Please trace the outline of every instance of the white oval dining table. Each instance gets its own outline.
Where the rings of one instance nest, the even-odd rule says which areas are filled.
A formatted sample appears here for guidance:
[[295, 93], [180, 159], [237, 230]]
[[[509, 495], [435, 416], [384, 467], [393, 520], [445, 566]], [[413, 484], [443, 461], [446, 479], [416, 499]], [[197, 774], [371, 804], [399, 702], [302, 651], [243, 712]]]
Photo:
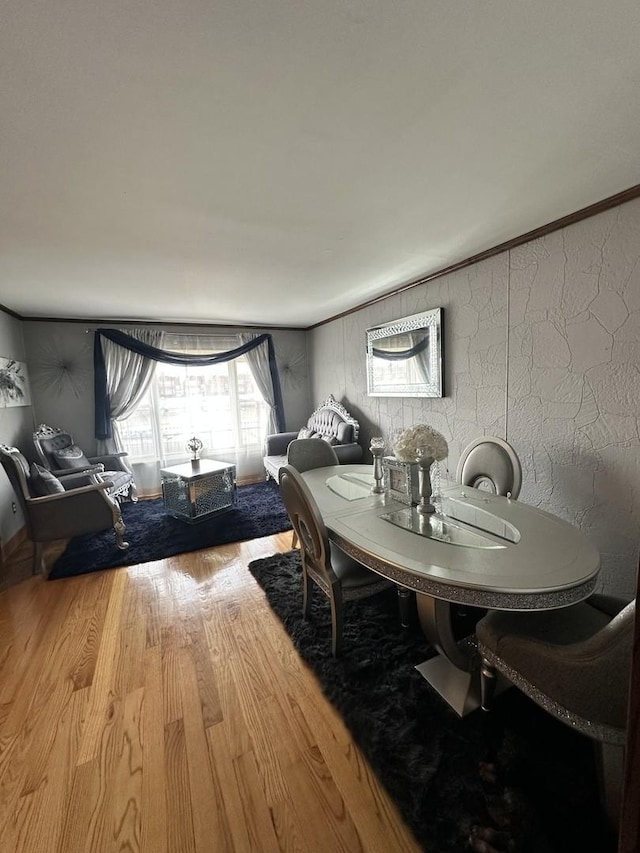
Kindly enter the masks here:
[[479, 704], [475, 658], [455, 634], [451, 604], [518, 611], [545, 610], [570, 606], [588, 597], [595, 590], [600, 564], [600, 553], [577, 527], [547, 512], [515, 500], [457, 484], [443, 487], [437, 514], [425, 517], [385, 494], [373, 494], [372, 465], [341, 465], [310, 470], [302, 475], [318, 505], [331, 539], [359, 562], [397, 584], [401, 596], [415, 592], [421, 626], [428, 640], [441, 654], [418, 667], [424, 676], [461, 716]]

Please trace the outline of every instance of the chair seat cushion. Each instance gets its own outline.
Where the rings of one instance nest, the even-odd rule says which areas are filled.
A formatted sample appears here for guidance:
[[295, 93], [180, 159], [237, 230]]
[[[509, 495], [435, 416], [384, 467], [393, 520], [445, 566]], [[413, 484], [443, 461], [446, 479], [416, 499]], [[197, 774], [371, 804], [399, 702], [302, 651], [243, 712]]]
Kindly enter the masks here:
[[71, 444], [65, 447], [53, 449], [52, 454], [60, 468], [81, 468], [90, 466], [91, 464], [81, 449], [76, 444]]
[[266, 456], [263, 460], [264, 466], [268, 476], [271, 476], [276, 483], [278, 482], [280, 468], [287, 464], [287, 455], [273, 455], [271, 456]]
[[[578, 718], [622, 730], [626, 719], [628, 681], [633, 635], [633, 620], [629, 619], [631, 604], [613, 619], [598, 608], [585, 602], [550, 612], [522, 613], [491, 612], [476, 625], [476, 634], [481, 654], [496, 657], [496, 664], [526, 693], [545, 706], [540, 694]], [[612, 634], [617, 620], [625, 628], [605, 643], [607, 633]]]
[[109, 490], [111, 494], [116, 494], [127, 489], [132, 481], [132, 477], [130, 473], [121, 471], [106, 471], [100, 474], [101, 479], [109, 481], [113, 483], [113, 489]]
[[29, 488], [33, 497], [40, 497], [65, 492], [63, 484], [55, 475], [36, 463], [32, 463], [30, 471]]

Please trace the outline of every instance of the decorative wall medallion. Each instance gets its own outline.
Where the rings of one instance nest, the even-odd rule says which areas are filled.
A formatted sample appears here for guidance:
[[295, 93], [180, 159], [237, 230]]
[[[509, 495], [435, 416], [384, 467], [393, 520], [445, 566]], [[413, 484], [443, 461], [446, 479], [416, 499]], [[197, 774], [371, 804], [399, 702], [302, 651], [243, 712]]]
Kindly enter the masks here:
[[91, 371], [88, 366], [91, 362], [91, 352], [88, 346], [75, 347], [60, 338], [55, 337], [49, 342], [41, 343], [31, 364], [34, 386], [43, 390], [49, 389], [58, 396], [71, 392], [76, 398], [80, 398], [89, 388], [91, 376]]
[[305, 384], [307, 377], [307, 361], [306, 354], [301, 350], [285, 345], [278, 345], [278, 362], [280, 379], [284, 388], [297, 388]]

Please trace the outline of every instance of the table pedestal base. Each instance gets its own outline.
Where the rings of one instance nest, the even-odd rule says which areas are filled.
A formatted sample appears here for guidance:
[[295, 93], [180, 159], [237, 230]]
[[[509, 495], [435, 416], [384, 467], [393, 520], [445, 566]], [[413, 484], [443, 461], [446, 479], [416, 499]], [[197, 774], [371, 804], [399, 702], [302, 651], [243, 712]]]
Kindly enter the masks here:
[[[464, 717], [481, 706], [480, 677], [479, 669], [475, 668], [470, 671], [461, 670], [448, 659], [440, 654], [414, 667], [460, 717]], [[494, 695], [497, 695], [510, 687], [510, 683], [499, 674]]]
[[478, 670], [464, 671], [455, 666], [445, 657], [440, 654], [416, 666], [417, 670], [425, 679], [455, 711], [459, 717], [463, 717], [480, 707], [480, 682]]

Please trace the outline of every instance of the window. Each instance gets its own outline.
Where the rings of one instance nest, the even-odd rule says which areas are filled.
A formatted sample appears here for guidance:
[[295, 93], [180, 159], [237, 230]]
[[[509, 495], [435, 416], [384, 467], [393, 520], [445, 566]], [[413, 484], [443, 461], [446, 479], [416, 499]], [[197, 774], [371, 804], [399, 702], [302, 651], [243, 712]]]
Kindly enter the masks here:
[[[206, 456], [236, 463], [239, 476], [261, 473], [264, 438], [267, 430], [268, 408], [255, 383], [246, 357], [241, 357], [221, 364], [208, 366], [180, 366], [158, 363], [148, 391], [129, 418], [118, 421], [117, 427], [123, 444], [133, 464], [159, 460], [164, 465], [174, 464], [187, 459], [186, 441], [194, 435], [202, 439]], [[164, 348], [176, 352], [223, 352], [239, 346], [238, 338], [166, 335]]]

